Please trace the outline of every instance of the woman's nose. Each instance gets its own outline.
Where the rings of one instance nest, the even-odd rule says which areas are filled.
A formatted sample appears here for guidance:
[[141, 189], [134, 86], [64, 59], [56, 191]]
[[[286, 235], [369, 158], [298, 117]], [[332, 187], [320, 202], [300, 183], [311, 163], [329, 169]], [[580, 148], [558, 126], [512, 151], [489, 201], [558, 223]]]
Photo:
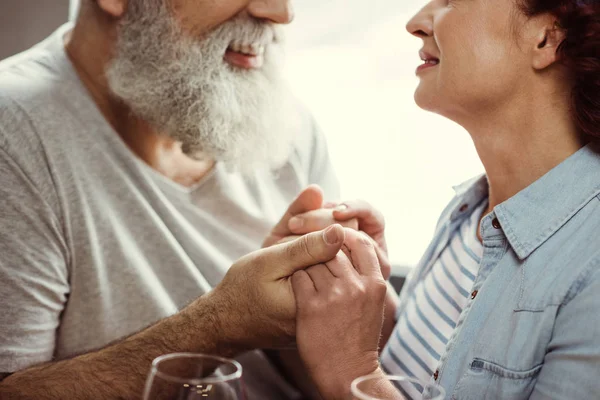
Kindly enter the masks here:
[[424, 7], [407, 22], [406, 28], [409, 33], [413, 35], [421, 38], [433, 36], [433, 12], [435, 5], [435, 0], [433, 0], [428, 4]]

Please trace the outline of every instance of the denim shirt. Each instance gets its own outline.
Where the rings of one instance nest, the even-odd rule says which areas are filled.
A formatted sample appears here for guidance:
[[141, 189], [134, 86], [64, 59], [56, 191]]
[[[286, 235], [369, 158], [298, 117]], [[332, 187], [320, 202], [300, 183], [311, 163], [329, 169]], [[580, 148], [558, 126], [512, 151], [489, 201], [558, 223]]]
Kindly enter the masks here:
[[[446, 389], [447, 399], [583, 399], [600, 398], [600, 146], [587, 145], [528, 187], [498, 206], [483, 218], [480, 230], [484, 248], [483, 257], [468, 305], [464, 308], [432, 380]], [[456, 195], [441, 217], [433, 240], [402, 292], [397, 317], [402, 313], [416, 285], [427, 273], [447, 243], [453, 231], [488, 194], [487, 179], [483, 176], [455, 188]]]

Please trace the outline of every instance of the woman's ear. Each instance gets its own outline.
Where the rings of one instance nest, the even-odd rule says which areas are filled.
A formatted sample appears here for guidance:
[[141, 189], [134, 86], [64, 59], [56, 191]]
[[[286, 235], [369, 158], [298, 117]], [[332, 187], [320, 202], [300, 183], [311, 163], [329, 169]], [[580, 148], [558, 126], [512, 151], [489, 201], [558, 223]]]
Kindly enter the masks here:
[[117, 19], [122, 17], [127, 7], [127, 0], [96, 0], [99, 8], [112, 17], [117, 18]]
[[541, 24], [533, 43], [535, 47], [533, 50], [532, 65], [536, 70], [541, 70], [546, 68], [558, 61], [558, 48], [565, 38], [565, 33], [556, 20], [552, 18], [546, 18], [548, 22]]

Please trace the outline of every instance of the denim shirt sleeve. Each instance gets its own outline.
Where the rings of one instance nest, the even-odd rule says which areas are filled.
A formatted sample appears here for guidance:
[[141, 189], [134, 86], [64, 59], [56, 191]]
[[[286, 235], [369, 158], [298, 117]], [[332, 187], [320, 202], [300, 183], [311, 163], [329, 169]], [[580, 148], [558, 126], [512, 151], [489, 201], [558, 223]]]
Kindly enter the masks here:
[[571, 300], [562, 305], [558, 310], [552, 339], [549, 344], [544, 363], [530, 399], [534, 400], [547, 399], [578, 399], [591, 398], [600, 394], [600, 257], [596, 257], [575, 283], [571, 292], [575, 292]]

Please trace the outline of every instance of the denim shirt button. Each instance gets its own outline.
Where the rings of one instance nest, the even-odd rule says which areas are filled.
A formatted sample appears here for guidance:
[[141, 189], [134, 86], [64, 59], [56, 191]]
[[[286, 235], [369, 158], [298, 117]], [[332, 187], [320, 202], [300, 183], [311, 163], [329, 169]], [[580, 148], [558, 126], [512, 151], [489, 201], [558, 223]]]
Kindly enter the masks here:
[[496, 229], [501, 229], [500, 223], [499, 222], [497, 218], [494, 218], [492, 221], [492, 226]]
[[471, 299], [475, 299], [478, 293], [478, 290], [474, 290], [471, 294]]
[[463, 204], [460, 208], [459, 210], [461, 213], [467, 211], [468, 207], [469, 208], [468, 204]]
[[439, 376], [439, 370], [436, 370], [434, 374], [433, 375], [434, 380], [437, 381]]

